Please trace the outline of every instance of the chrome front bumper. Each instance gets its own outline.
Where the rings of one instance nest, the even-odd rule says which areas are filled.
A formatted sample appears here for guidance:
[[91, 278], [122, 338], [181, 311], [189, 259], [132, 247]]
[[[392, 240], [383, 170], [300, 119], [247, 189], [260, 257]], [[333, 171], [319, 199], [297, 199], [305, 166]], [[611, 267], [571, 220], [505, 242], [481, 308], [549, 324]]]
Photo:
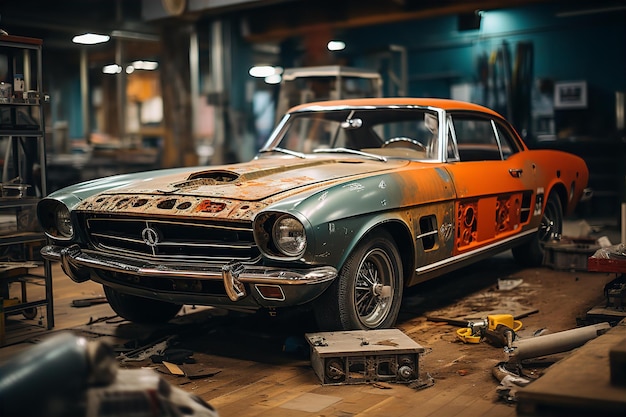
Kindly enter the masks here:
[[155, 263], [149, 260], [113, 255], [91, 250], [84, 250], [77, 245], [66, 247], [49, 245], [42, 248], [41, 255], [48, 260], [60, 262], [63, 270], [71, 279], [77, 282], [83, 282], [90, 279], [91, 275], [90, 270], [114, 272], [143, 277], [183, 278], [203, 280], [221, 280], [229, 299], [234, 302], [247, 296], [245, 284], [275, 285], [289, 287], [319, 285], [325, 289], [330, 282], [336, 278], [338, 270], [329, 266], [325, 266], [308, 269], [288, 269], [245, 264], [240, 262], [232, 262], [219, 266], [212, 264], [173, 264], [163, 265]]

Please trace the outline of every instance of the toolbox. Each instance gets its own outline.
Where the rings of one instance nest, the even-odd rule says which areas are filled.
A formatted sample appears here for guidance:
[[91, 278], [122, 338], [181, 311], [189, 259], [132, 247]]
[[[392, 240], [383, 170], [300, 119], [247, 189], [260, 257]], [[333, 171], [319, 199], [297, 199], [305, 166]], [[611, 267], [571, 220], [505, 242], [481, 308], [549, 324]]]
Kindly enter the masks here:
[[408, 383], [419, 379], [419, 366], [420, 356], [425, 349], [398, 329], [380, 329], [378, 330], [360, 330], [350, 331], [309, 333], [305, 335], [311, 347], [311, 361], [313, 369], [323, 384], [358, 384], [378, 381]]
[[588, 258], [601, 246], [595, 244], [593, 240], [587, 240], [581, 239], [567, 242], [546, 243], [544, 247], [545, 251], [544, 254], [543, 265], [556, 270], [587, 271]]

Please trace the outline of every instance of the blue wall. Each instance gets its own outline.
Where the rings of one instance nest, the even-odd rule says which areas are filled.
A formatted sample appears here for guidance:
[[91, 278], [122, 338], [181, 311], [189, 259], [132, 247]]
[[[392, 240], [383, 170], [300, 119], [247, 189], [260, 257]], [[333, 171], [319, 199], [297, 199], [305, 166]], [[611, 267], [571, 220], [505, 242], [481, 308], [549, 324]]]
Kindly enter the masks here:
[[[588, 119], [588, 123], [579, 134], [601, 136], [612, 135], [615, 129], [615, 91], [626, 91], [626, 11], [622, 10], [600, 13], [558, 17], [559, 12], [567, 11], [558, 5], [537, 5], [528, 7], [483, 12], [481, 26], [478, 30], [458, 31], [458, 16], [450, 16], [349, 30], [339, 34], [349, 47], [342, 53], [343, 59], [348, 58], [350, 65], [378, 69], [380, 54], [392, 44], [404, 46], [408, 52], [408, 96], [450, 97], [450, 86], [461, 83], [477, 83], [480, 79], [480, 57], [490, 58], [504, 43], [511, 57], [511, 70], [515, 71], [515, 54], [520, 43], [532, 47], [531, 83], [538, 79], [551, 82], [585, 80], [588, 87], [588, 108], [582, 111], [555, 112], [557, 123], [566, 124], [572, 119]], [[572, 2], [568, 9], [583, 8], [579, 3]], [[481, 102], [480, 96], [475, 100]]]

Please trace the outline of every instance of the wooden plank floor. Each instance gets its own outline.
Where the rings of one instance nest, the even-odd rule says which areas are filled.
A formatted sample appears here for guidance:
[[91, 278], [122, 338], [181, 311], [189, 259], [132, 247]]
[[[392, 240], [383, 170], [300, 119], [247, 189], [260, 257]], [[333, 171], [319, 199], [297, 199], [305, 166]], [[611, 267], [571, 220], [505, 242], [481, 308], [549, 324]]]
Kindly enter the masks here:
[[[500, 401], [496, 393], [497, 382], [492, 375], [492, 368], [506, 358], [503, 350], [484, 343], [473, 345], [462, 344], [455, 336], [456, 327], [425, 319], [433, 312], [450, 316], [480, 316], [481, 312], [514, 309], [537, 311], [524, 319], [524, 328], [519, 334], [525, 337], [542, 328], [558, 331], [576, 327], [576, 318], [603, 300], [603, 286], [614, 277], [609, 274], [554, 271], [546, 268], [520, 269], [508, 253], [475, 266], [407, 291], [397, 327], [427, 349], [419, 365], [422, 377], [432, 376], [435, 385], [421, 389], [395, 383], [326, 386], [321, 384], [310, 365], [304, 334], [316, 330], [308, 316], [270, 318], [258, 315], [250, 316], [214, 309], [185, 307], [184, 314], [164, 326], [138, 326], [118, 319], [106, 303], [80, 308], [71, 307], [72, 300], [95, 297], [103, 294], [101, 286], [91, 283], [75, 284], [64, 275], [57, 264], [53, 266], [56, 328], [50, 331], [45, 329], [45, 317], [39, 325], [37, 319], [29, 321], [19, 316], [7, 318], [7, 344], [0, 349], [0, 365], [33, 344], [60, 331], [70, 331], [93, 340], [106, 340], [121, 352], [173, 335], [173, 346], [193, 351], [194, 366], [217, 371], [209, 376], [195, 379], [169, 374], [162, 365], [147, 360], [136, 362], [118, 362], [121, 367], [153, 367], [169, 383], [201, 397], [215, 407], [221, 416], [357, 416], [378, 417], [427, 416], [515, 416], [515, 406]], [[513, 291], [502, 292], [497, 289], [498, 279], [523, 279], [523, 284]]]

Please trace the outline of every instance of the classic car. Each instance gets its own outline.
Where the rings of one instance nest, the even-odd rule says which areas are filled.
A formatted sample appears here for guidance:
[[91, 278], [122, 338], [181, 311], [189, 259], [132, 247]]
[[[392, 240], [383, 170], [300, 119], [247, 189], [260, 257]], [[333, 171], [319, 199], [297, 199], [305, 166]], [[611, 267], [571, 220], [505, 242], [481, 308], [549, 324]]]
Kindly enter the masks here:
[[444, 99], [378, 98], [309, 103], [290, 109], [253, 161], [230, 165], [180, 168], [114, 176], [74, 185], [53, 193], [38, 204], [38, 218], [50, 242], [41, 251], [46, 260], [59, 261], [65, 273], [76, 282], [92, 280], [102, 284], [110, 305], [121, 317], [139, 323], [171, 320], [184, 304], [217, 306], [240, 311], [276, 311], [304, 305], [312, 310], [321, 329], [335, 330], [389, 328], [395, 324], [405, 288], [511, 248], [515, 259], [526, 265], [541, 265], [546, 242], [560, 239], [563, 219], [584, 195], [589, 172], [582, 158], [555, 150], [529, 150], [513, 127], [497, 113], [480, 105]]

